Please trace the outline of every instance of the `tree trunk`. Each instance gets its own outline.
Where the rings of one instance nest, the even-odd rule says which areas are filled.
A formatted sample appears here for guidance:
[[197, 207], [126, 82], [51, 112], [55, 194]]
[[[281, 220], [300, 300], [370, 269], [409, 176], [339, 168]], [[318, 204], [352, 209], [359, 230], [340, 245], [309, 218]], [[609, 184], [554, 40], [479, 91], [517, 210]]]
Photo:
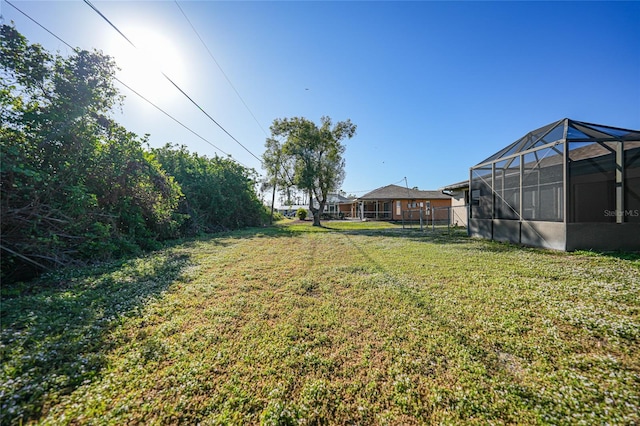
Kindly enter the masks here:
[[313, 203], [313, 195], [310, 190], [309, 195], [309, 209], [311, 213], [313, 216], [313, 226], [321, 226], [320, 217], [321, 210], [314, 208]]
[[324, 209], [326, 202], [319, 202], [319, 208], [315, 214], [314, 212], [314, 222], [313, 226], [321, 226], [320, 220], [322, 212], [324, 211]]
[[274, 207], [275, 201], [276, 185], [274, 182], [273, 189], [271, 205], [270, 224], [271, 226], [273, 223]]

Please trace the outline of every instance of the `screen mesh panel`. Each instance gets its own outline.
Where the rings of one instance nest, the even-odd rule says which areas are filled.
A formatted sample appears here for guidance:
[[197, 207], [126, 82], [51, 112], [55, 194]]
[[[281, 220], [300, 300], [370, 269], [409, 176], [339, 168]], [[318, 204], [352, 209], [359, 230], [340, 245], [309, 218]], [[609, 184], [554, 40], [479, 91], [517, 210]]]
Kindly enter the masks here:
[[520, 165], [519, 156], [508, 160], [496, 163], [495, 172], [495, 185], [494, 189], [495, 207], [495, 217], [501, 219], [518, 219], [520, 206]]
[[471, 192], [471, 217], [481, 219], [492, 219], [492, 191], [491, 186], [492, 170], [490, 166], [488, 167], [473, 169], [471, 176], [471, 184], [470, 188]]
[[552, 148], [546, 148], [524, 155], [523, 196], [523, 219], [530, 220], [553, 221], [563, 221], [563, 169], [562, 165], [563, 159], [562, 145], [559, 144]]
[[626, 142], [624, 147], [625, 165], [625, 178], [624, 195], [625, 199], [624, 203], [625, 209], [624, 213], [625, 222], [632, 222], [636, 223], [640, 222], [640, 142]]
[[615, 172], [616, 168], [615, 143], [588, 142], [580, 143], [571, 142], [569, 146], [568, 156], [569, 160], [568, 168], [570, 184], [571, 204], [571, 214], [570, 218], [572, 222], [616, 222]]

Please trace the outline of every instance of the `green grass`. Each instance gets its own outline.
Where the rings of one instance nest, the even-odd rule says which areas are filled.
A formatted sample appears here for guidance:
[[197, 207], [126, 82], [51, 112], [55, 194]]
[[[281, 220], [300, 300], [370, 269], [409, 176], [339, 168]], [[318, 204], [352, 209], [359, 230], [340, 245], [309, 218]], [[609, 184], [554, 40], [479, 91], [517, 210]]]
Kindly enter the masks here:
[[463, 232], [401, 230], [401, 226], [372, 222], [343, 222], [327, 222], [322, 229], [296, 222], [187, 241], [145, 257], [98, 268], [63, 272], [17, 289], [3, 287], [0, 384], [0, 423], [79, 424], [515, 424], [637, 424], [640, 418], [640, 258], [634, 254], [560, 253], [467, 238]]

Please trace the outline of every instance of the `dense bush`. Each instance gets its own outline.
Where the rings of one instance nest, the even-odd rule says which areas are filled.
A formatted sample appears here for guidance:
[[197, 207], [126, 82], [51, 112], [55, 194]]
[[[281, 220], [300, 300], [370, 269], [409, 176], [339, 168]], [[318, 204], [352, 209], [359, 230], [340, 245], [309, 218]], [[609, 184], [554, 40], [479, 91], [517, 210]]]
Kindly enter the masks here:
[[182, 230], [187, 234], [192, 234], [260, 225], [267, 220], [265, 208], [255, 193], [255, 172], [243, 167], [233, 160], [218, 157], [210, 158], [189, 152], [185, 146], [175, 146], [168, 144], [161, 148], [152, 150], [153, 155], [166, 171], [176, 179], [185, 196], [180, 203], [180, 212], [190, 216]]
[[300, 220], [304, 220], [306, 219], [308, 214], [306, 209], [302, 208], [299, 208], [296, 212], [296, 217]]
[[162, 240], [199, 232], [259, 225], [265, 212], [254, 190], [252, 173], [231, 160], [201, 157], [169, 146], [158, 150], [149, 150], [146, 138], [140, 138], [111, 120], [107, 114], [122, 101], [113, 83], [116, 66], [111, 58], [97, 51], [78, 51], [67, 57], [49, 54], [38, 44], [30, 44], [13, 26], [1, 25], [0, 30], [0, 152], [1, 263], [3, 280], [15, 280], [28, 278], [41, 271], [68, 265], [106, 259], [157, 247]]

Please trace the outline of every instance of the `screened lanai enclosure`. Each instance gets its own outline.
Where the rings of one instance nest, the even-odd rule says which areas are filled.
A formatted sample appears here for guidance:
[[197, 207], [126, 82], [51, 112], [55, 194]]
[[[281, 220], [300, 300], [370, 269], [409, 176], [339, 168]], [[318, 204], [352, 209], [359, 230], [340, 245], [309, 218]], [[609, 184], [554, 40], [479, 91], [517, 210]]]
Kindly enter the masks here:
[[529, 133], [472, 168], [470, 172], [470, 201], [469, 234], [473, 236], [528, 245], [569, 251], [581, 249], [608, 250], [640, 250], [640, 131], [563, 119]]

